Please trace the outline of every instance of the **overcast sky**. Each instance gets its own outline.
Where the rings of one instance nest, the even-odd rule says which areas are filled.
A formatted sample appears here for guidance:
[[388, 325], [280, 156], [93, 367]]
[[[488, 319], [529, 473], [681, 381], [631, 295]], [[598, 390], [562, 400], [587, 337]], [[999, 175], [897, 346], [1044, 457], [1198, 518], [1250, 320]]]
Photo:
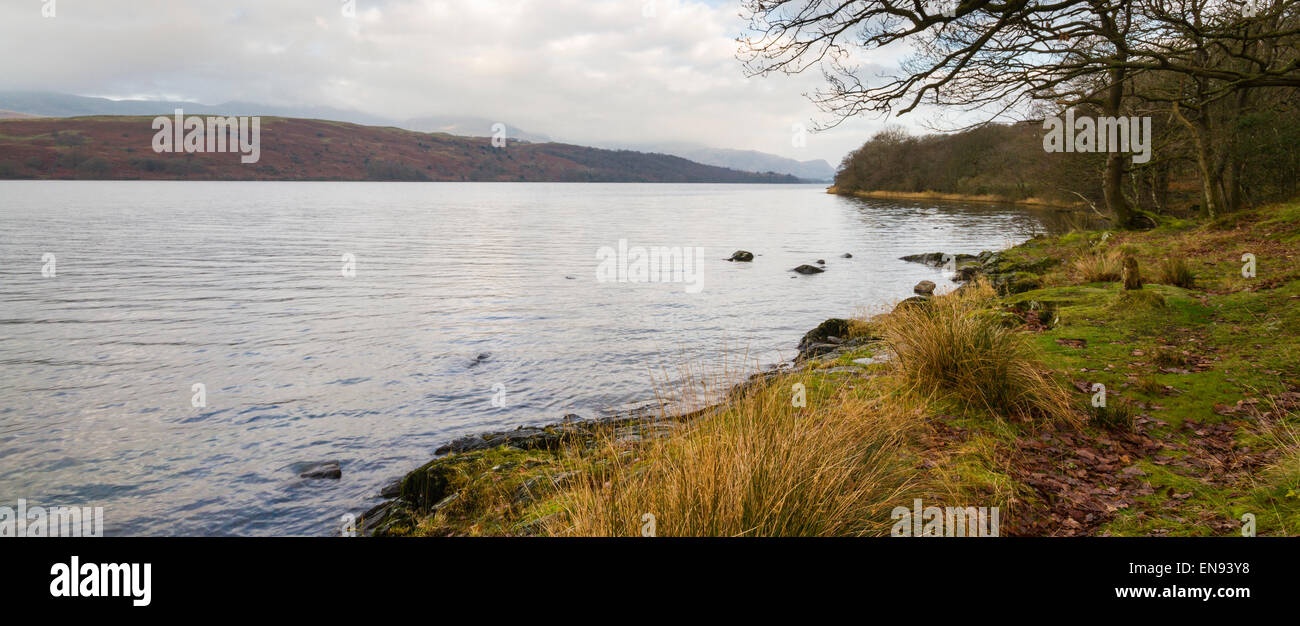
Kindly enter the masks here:
[[[348, 0], [2, 0], [0, 8], [0, 89], [50, 91], [115, 98], [174, 99], [215, 104], [232, 100], [288, 105], [327, 105], [397, 118], [431, 115], [469, 115], [493, 119], [576, 144], [677, 141], [768, 152], [802, 160], [821, 158], [834, 164], [887, 122], [876, 119], [855, 120], [827, 133], [808, 135], [806, 147], [797, 148], [791, 138], [793, 124], [809, 125], [819, 112], [802, 94], [815, 90], [823, 80], [817, 71], [794, 77], [744, 78], [735, 39], [745, 27], [736, 0], [355, 0], [355, 17], [346, 17]], [[42, 17], [42, 9], [53, 2], [55, 18]], [[903, 119], [907, 126], [918, 127], [921, 119]], [[873, 62], [893, 64], [891, 59], [869, 58]]]

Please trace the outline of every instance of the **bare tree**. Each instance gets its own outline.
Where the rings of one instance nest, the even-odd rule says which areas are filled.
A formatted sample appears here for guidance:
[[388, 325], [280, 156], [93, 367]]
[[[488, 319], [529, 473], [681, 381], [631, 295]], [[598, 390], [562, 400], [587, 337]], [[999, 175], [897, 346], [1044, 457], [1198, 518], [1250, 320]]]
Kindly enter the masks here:
[[[1226, 8], [1213, 9], [1216, 19], [1206, 24], [1187, 14], [1188, 9], [1204, 12], [1207, 5], [1230, 5], [1234, 0], [967, 0], [941, 0], [745, 0], [744, 7], [751, 28], [741, 40], [740, 55], [750, 75], [802, 72], [816, 66], [826, 78], [826, 87], [810, 97], [832, 119], [822, 129], [859, 114], [907, 114], [922, 105], [949, 106], [976, 113], [981, 122], [1025, 116], [1044, 105], [1094, 107], [1104, 116], [1119, 116], [1126, 103], [1128, 80], [1141, 73], [1170, 72], [1204, 84], [1190, 99], [1196, 103], [1249, 88], [1300, 85], [1295, 59], [1276, 52], [1294, 32], [1283, 18], [1253, 30], [1240, 28], [1241, 5], [1233, 5], [1237, 19]], [[1121, 227], [1135, 225], [1138, 217], [1122, 192], [1127, 164], [1121, 153], [1107, 154], [1102, 187], [1107, 207]], [[862, 75], [860, 53], [893, 45], [910, 45], [911, 53], [900, 64], [901, 73], [868, 79]], [[1236, 42], [1229, 52], [1199, 53], [1210, 44], [1185, 41], [1191, 35], [1215, 42], [1223, 38]], [[1279, 16], [1296, 5], [1296, 0], [1273, 0]], [[1261, 49], [1274, 50], [1266, 59]]]

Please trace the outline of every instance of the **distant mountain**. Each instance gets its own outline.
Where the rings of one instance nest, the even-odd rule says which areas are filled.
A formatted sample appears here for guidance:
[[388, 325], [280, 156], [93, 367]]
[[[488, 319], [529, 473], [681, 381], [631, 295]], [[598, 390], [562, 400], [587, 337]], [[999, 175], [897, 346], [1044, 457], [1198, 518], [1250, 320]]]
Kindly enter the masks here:
[[563, 144], [510, 141], [499, 149], [488, 139], [330, 121], [261, 116], [259, 161], [242, 165], [239, 153], [156, 153], [153, 149], [153, 116], [101, 116], [91, 117], [16, 119], [0, 120], [0, 178], [248, 180], [332, 180], [644, 182], [796, 183], [796, 177], [738, 171], [697, 163], [675, 156], [620, 150], [607, 150]]
[[[543, 134], [528, 132], [502, 121], [472, 116], [428, 116], [399, 120], [349, 110], [318, 106], [292, 107], [234, 101], [215, 105], [181, 101], [149, 100], [118, 100], [45, 92], [0, 91], [0, 110], [44, 117], [169, 115], [179, 107], [188, 114], [249, 116], [253, 115], [339, 121], [370, 126], [388, 126], [420, 132], [434, 132], [467, 137], [491, 137], [496, 123], [504, 124], [507, 139], [539, 143], [551, 142], [551, 138]], [[807, 181], [828, 182], [835, 176], [835, 169], [823, 160], [799, 161], [757, 151], [722, 149], [687, 143], [658, 143], [654, 144], [609, 144], [600, 146], [607, 149], [657, 153], [676, 156], [699, 163], [745, 172], [785, 174]]]
[[507, 138], [535, 142], [547, 142], [551, 139], [544, 135], [527, 132], [503, 122], [468, 116], [431, 116], [399, 120], [349, 110], [318, 106], [297, 107], [270, 105], [235, 101], [214, 105], [183, 101], [145, 100], [117, 100], [44, 92], [0, 92], [0, 108], [36, 116], [59, 117], [110, 115], [160, 115], [169, 114], [181, 107], [187, 114], [248, 116], [255, 115], [340, 121], [373, 126], [391, 126], [421, 132], [439, 132], [462, 136], [491, 137], [494, 133], [494, 124], [501, 123], [505, 125]]
[[495, 134], [495, 125], [499, 123], [504, 126], [506, 139], [543, 143], [553, 141], [549, 136], [527, 132], [505, 123], [477, 117], [461, 116], [428, 116], [405, 120], [395, 125], [401, 128], [421, 132], [437, 132], [460, 136], [479, 137], [489, 137]]
[[772, 172], [791, 175], [804, 180], [819, 182], [830, 182], [835, 176], [835, 168], [823, 159], [800, 161], [757, 151], [714, 148], [691, 143], [653, 143], [651, 144], [626, 144], [608, 146], [670, 154], [701, 163], [743, 171], [760, 172]]

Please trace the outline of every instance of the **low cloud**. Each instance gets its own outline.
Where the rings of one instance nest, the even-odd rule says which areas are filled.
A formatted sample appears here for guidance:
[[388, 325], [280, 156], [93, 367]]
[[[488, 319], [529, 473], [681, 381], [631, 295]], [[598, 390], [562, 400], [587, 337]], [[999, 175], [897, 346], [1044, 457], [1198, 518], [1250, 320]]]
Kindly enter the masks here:
[[56, 18], [42, 18], [43, 0], [17, 0], [0, 7], [1, 89], [43, 90], [118, 98], [181, 99], [213, 104], [233, 100], [282, 105], [325, 105], [399, 118], [429, 115], [471, 115], [499, 120], [566, 141], [588, 144], [682, 142], [765, 151], [803, 160], [823, 157], [834, 164], [882, 124], [878, 121], [855, 121], [827, 134], [810, 134], [803, 149], [791, 144], [792, 124], [809, 124], [819, 112], [801, 95], [819, 88], [822, 78], [815, 70], [794, 77], [745, 78], [735, 54], [743, 23], [737, 3], [666, 0], [356, 0], [353, 12], [344, 0], [287, 0], [272, 2], [213, 0], [57, 0]]

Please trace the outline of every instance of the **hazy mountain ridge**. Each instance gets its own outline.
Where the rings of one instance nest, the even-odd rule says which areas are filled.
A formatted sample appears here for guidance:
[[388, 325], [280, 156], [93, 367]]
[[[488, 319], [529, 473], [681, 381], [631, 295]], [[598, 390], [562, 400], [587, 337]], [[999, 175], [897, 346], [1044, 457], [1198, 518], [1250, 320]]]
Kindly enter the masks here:
[[510, 141], [503, 147], [495, 147], [491, 140], [340, 122], [262, 116], [260, 127], [260, 158], [256, 163], [242, 164], [239, 152], [154, 152], [152, 116], [101, 116], [97, 117], [16, 119], [0, 120], [0, 178], [248, 180], [395, 180], [418, 181], [616, 182], [797, 183], [796, 177], [738, 171], [702, 164], [669, 155], [609, 150], [564, 144]]
[[[388, 126], [426, 133], [441, 133], [469, 137], [491, 137], [494, 133], [494, 124], [504, 124], [507, 139], [541, 143], [553, 141], [550, 136], [521, 129], [508, 123], [475, 116], [434, 115], [398, 120], [350, 110], [321, 106], [281, 106], [235, 101], [214, 105], [183, 101], [151, 100], [118, 100], [44, 92], [0, 91], [0, 109], [37, 116], [66, 117], [108, 115], [169, 115], [179, 107], [188, 114], [249, 116], [255, 115], [338, 121], [370, 126]], [[666, 154], [708, 165], [746, 172], [786, 174], [809, 181], [828, 182], [835, 176], [835, 169], [823, 159], [800, 161], [757, 151], [716, 148], [690, 143], [602, 144], [597, 148]]]

